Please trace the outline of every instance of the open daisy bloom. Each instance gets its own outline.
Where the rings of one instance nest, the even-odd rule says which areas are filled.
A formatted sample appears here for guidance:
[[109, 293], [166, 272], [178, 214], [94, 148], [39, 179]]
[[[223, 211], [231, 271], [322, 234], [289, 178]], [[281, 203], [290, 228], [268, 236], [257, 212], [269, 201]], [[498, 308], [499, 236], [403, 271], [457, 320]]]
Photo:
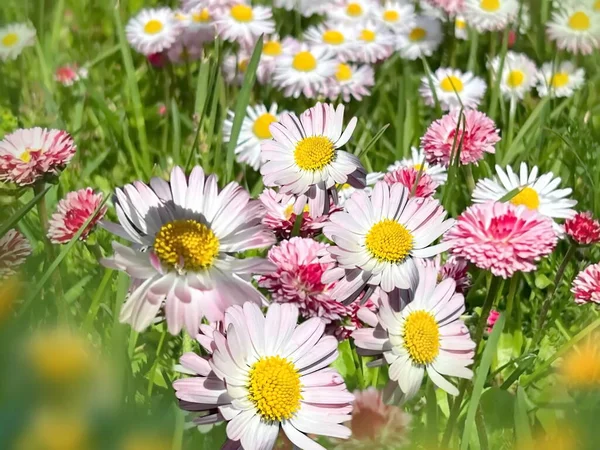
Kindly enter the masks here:
[[344, 22], [355, 26], [368, 20], [373, 14], [377, 6], [376, 1], [370, 0], [336, 0], [334, 5], [326, 9], [325, 13], [332, 19]]
[[311, 0], [274, 0], [272, 5], [276, 8], [283, 8], [289, 11], [296, 11], [305, 17], [309, 17], [315, 14], [325, 14], [330, 7], [334, 4], [336, 0], [323, 0], [319, 1]]
[[262, 6], [252, 6], [241, 3], [237, 3], [228, 8], [216, 9], [215, 25], [218, 33], [225, 41], [237, 42], [243, 45], [250, 46], [263, 34], [273, 33], [275, 30], [275, 25], [272, 18], [272, 12], [270, 8]]
[[352, 56], [352, 60], [373, 64], [386, 59], [392, 54], [395, 43], [395, 37], [388, 29], [379, 25], [373, 21], [368, 21], [357, 27], [356, 40], [356, 45]]
[[375, 186], [370, 196], [358, 189], [344, 205], [344, 211], [333, 213], [324, 228], [324, 234], [337, 245], [328, 249], [339, 265], [324, 274], [323, 282], [330, 282], [336, 279], [340, 279], [331, 295], [340, 301], [349, 303], [356, 299], [367, 285], [373, 287], [380, 286], [383, 291], [388, 292], [398, 288], [408, 289], [417, 276], [417, 268], [414, 258], [427, 258], [440, 254], [451, 246], [447, 243], [432, 245], [434, 241], [451, 228], [454, 222], [452, 219], [444, 220], [447, 214], [437, 200], [430, 198], [410, 198], [410, 191], [399, 182], [390, 186], [381, 180]]
[[471, 339], [468, 329], [460, 319], [465, 309], [463, 295], [456, 292], [454, 279], [448, 278], [437, 284], [438, 271], [434, 264], [422, 262], [418, 265], [418, 284], [413, 289], [382, 296], [377, 314], [363, 310], [362, 317], [373, 328], [364, 328], [353, 332], [352, 336], [360, 353], [367, 355], [383, 355], [383, 359], [376, 360], [371, 365], [389, 364], [390, 384], [397, 383], [404, 399], [410, 399], [418, 392], [426, 371], [433, 383], [450, 394], [457, 395], [459, 390], [443, 376], [453, 376], [470, 379], [474, 373], [466, 367], [473, 363], [475, 344]]
[[36, 128], [27, 129], [19, 129], [12, 133], [5, 136], [0, 143], [0, 181], [11, 182], [20, 186], [31, 185], [45, 176], [57, 175], [70, 161], [76, 152], [76, 147], [72, 138], [66, 131], [51, 129]]
[[103, 261], [106, 266], [125, 271], [132, 277], [132, 288], [128, 299], [121, 311], [121, 321], [129, 323], [139, 332], [149, 326], [163, 305], [170, 334], [177, 334], [184, 325], [190, 334], [195, 334], [203, 317], [211, 321], [223, 320], [224, 310], [229, 306], [247, 301], [261, 303], [264, 299], [248, 280], [252, 275], [270, 272], [275, 266], [261, 258], [239, 259], [231, 255], [253, 249], [267, 247], [275, 242], [273, 234], [261, 224], [263, 208], [260, 202], [251, 200], [248, 192], [236, 183], [232, 182], [219, 192], [215, 175], [206, 177], [201, 167], [196, 166], [187, 179], [181, 167], [172, 169], [170, 182], [157, 178], [152, 179], [149, 186], [139, 181], [116, 190], [115, 206], [120, 225], [107, 222], [102, 223], [106, 229], [134, 244], [131, 248], [113, 241], [114, 257]]
[[396, 47], [403, 59], [416, 60], [423, 56], [431, 56], [438, 48], [442, 41], [443, 37], [442, 29], [440, 21], [434, 18], [426, 16], [418, 16], [411, 27], [409, 27], [397, 34], [396, 43]]
[[344, 102], [350, 102], [352, 98], [360, 100], [365, 96], [369, 96], [371, 92], [370, 88], [374, 86], [375, 82], [374, 75], [374, 69], [367, 64], [358, 66], [352, 64], [340, 62], [334, 76], [330, 78], [323, 87], [323, 94], [330, 99], [334, 100], [341, 97]]
[[502, 30], [511, 22], [516, 21], [519, 10], [519, 2], [516, 0], [465, 0], [465, 6], [464, 15], [469, 25], [480, 32]]
[[358, 120], [354, 117], [343, 131], [344, 105], [339, 105], [336, 110], [333, 105], [317, 103], [315, 107], [308, 109], [299, 118], [295, 114], [283, 113], [279, 122], [271, 124], [270, 129], [274, 139], [261, 142], [262, 156], [266, 162], [261, 169], [265, 186], [280, 186], [280, 193], [298, 195], [294, 208], [294, 213], [299, 214], [304, 211], [304, 207], [308, 204], [311, 216], [318, 217], [328, 212], [331, 200], [337, 202], [336, 184], [349, 184], [357, 188], [364, 188], [366, 172], [359, 160], [356, 156], [340, 149], [349, 141]]
[[[432, 76], [432, 82], [440, 105], [443, 110], [447, 110], [458, 109], [462, 106], [467, 109], [475, 109], [481, 101], [486, 91], [486, 83], [480, 78], [469, 72], [464, 73], [456, 69], [442, 68], [438, 68]], [[421, 79], [421, 85], [419, 91], [426, 104], [431, 106], [435, 106], [435, 100], [427, 75]]]
[[387, 0], [377, 10], [377, 18], [382, 25], [389, 28], [392, 32], [396, 33], [401, 30], [406, 28], [410, 28], [414, 22], [415, 18], [415, 7], [410, 3], [406, 3], [395, 0]]
[[20, 232], [15, 229], [10, 229], [5, 235], [0, 238], [0, 280], [8, 278], [16, 274], [19, 268], [25, 261], [32, 251], [31, 247], [28, 241]]
[[16, 58], [20, 55], [24, 48], [34, 45], [36, 30], [27, 24], [19, 23], [15, 23], [0, 28], [0, 60], [4, 61], [17, 59]]
[[392, 185], [396, 183], [400, 183], [407, 188], [411, 196], [423, 198], [430, 197], [435, 193], [439, 184], [433, 180], [430, 176], [420, 170], [413, 167], [400, 167], [385, 174], [383, 179], [387, 184]]
[[185, 353], [180, 361], [184, 368], [199, 376], [174, 381], [174, 387], [183, 409], [208, 413], [196, 419], [196, 423], [212, 423], [227, 421], [227, 437], [234, 442], [232, 448], [242, 448], [246, 450], [269, 450], [273, 448], [281, 428], [289, 440], [297, 447], [305, 449], [323, 449], [320, 445], [310, 439], [307, 433], [345, 439], [350, 436], [350, 430], [339, 423], [349, 420], [354, 396], [347, 391], [343, 379], [335, 370], [328, 367], [338, 357], [337, 340], [332, 336], [323, 336], [325, 325], [320, 318], [312, 318], [297, 326], [298, 310], [294, 305], [271, 304], [265, 317], [257, 305], [246, 303], [228, 309], [225, 315], [226, 335], [218, 331], [212, 332], [211, 357], [207, 360], [193, 353]]
[[[500, 88], [504, 97], [510, 99], [523, 99], [526, 93], [530, 91], [537, 82], [537, 69], [535, 63], [524, 54], [508, 51], [505, 57], [502, 72], [500, 75]], [[499, 73], [501, 61], [498, 55], [490, 64], [495, 78]]]
[[345, 61], [351, 58], [355, 50], [356, 44], [352, 34], [352, 29], [342, 23], [328, 23], [310, 27], [304, 34], [304, 39], [310, 44], [313, 49], [326, 50], [334, 54], [341, 60]]
[[425, 154], [422, 149], [418, 149], [415, 147], [411, 147], [411, 157], [400, 160], [395, 162], [386, 169], [391, 172], [399, 168], [404, 167], [413, 168], [431, 177], [431, 179], [440, 185], [444, 184], [447, 179], [447, 171], [442, 165], [436, 164], [431, 164], [427, 162]]
[[164, 7], [155, 9], [144, 9], [136, 16], [130, 19], [125, 29], [127, 39], [131, 46], [138, 52], [148, 56], [160, 52], [169, 48], [176, 42], [181, 33], [183, 26], [176, 18], [172, 10]]
[[547, 24], [547, 33], [550, 39], [556, 42], [557, 47], [568, 51], [575, 54], [580, 53], [586, 55], [591, 54], [594, 49], [600, 48], [600, 19], [598, 11], [594, 11], [586, 5], [580, 4], [575, 4], [553, 11], [551, 20]]
[[457, 39], [463, 40], [467, 40], [468, 38], [468, 28], [467, 23], [463, 15], [458, 15], [455, 19], [455, 25], [454, 34]]
[[266, 84], [270, 83], [276, 67], [276, 61], [283, 53], [283, 43], [287, 40], [293, 38], [286, 38], [282, 41], [277, 34], [273, 34], [264, 37], [262, 53], [258, 65], [256, 74], [257, 80], [260, 84]]
[[538, 94], [542, 97], [550, 95], [557, 97], [568, 97], [572, 96], [574, 92], [582, 87], [585, 81], [585, 71], [581, 68], [577, 68], [571, 61], [565, 61], [556, 66], [552, 63], [544, 63], [538, 73], [538, 83], [537, 88]]
[[571, 291], [574, 294], [575, 302], [579, 304], [583, 304], [592, 302], [595, 303], [600, 304], [600, 264], [594, 264], [589, 266], [582, 271], [578, 273], [573, 283]]

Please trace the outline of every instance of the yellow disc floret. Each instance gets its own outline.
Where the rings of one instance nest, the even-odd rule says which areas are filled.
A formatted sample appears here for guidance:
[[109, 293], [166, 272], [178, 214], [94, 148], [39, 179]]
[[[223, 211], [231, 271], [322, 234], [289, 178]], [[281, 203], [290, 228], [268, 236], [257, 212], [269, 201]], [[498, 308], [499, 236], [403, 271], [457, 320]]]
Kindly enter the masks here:
[[293, 60], [292, 65], [295, 69], [299, 71], [308, 72], [314, 70], [317, 66], [317, 61], [315, 57], [308, 51], [301, 51], [295, 55]]
[[426, 311], [419, 310], [411, 312], [405, 320], [403, 332], [402, 336], [404, 341], [404, 346], [411, 358], [413, 362], [424, 365], [432, 363], [439, 353], [440, 345], [440, 336], [439, 327], [433, 315]]
[[272, 137], [269, 127], [271, 123], [276, 122], [277, 118], [273, 115], [269, 113], [265, 113], [258, 117], [254, 123], [253, 127], [253, 131], [256, 136], [260, 139], [271, 139]]
[[144, 28], [144, 32], [148, 34], [156, 34], [162, 31], [163, 27], [163, 25], [161, 21], [155, 19], [151, 19], [145, 24]]
[[338, 81], [342, 82], [350, 80], [352, 77], [352, 71], [351, 67], [347, 64], [343, 63], [340, 63], [336, 72], [335, 76]]
[[440, 83], [440, 86], [443, 91], [450, 92], [462, 92], [464, 87], [462, 82], [457, 76], [450, 75], [442, 80]]
[[236, 21], [241, 22], [250, 22], [253, 18], [253, 11], [251, 7], [247, 5], [241, 4], [237, 4], [232, 7], [230, 11], [231, 17], [233, 17]]
[[399, 20], [400, 16], [398, 12], [394, 10], [388, 10], [384, 11], [383, 16], [384, 21], [389, 22], [395, 22]]
[[269, 356], [260, 359], [252, 365], [248, 375], [248, 398], [255, 406], [262, 418], [267, 421], [280, 421], [292, 418], [300, 408], [301, 392], [300, 376], [294, 364], [286, 359], [278, 356]]
[[367, 249], [373, 257], [381, 262], [398, 263], [404, 261], [409, 254], [413, 247], [413, 235], [402, 225], [395, 220], [385, 219], [372, 226], [366, 236], [365, 243]]
[[333, 142], [328, 138], [324, 136], [314, 136], [310, 137], [307, 137], [298, 142], [294, 151], [294, 158], [297, 165], [300, 169], [310, 171], [316, 171], [322, 169], [333, 161], [335, 157], [335, 148]]
[[529, 187], [525, 187], [516, 195], [509, 202], [517, 206], [523, 205], [530, 209], [535, 210], [539, 207], [540, 203], [540, 199], [538, 193], [533, 189]]
[[376, 33], [373, 31], [368, 29], [364, 29], [361, 31], [360, 38], [361, 40], [367, 42], [371, 42], [375, 41], [376, 37]]
[[585, 31], [589, 29], [591, 25], [590, 18], [584, 11], [578, 11], [571, 15], [568, 21], [568, 26], [572, 29], [578, 31]]
[[209, 8], [204, 8], [200, 11], [194, 12], [192, 16], [193, 21], [199, 23], [205, 23], [210, 21], [211, 17], [210, 13], [208, 9]]
[[18, 35], [15, 33], [8, 33], [3, 37], [1, 41], [3, 46], [7, 47], [11, 47], [15, 45], [18, 41]]
[[522, 85], [525, 77], [524, 73], [520, 70], [514, 70], [510, 71], [507, 76], [506, 82], [508, 86], [512, 88], [516, 88]]
[[565, 86], [568, 84], [569, 80], [569, 74], [565, 72], [561, 72], [554, 74], [551, 79], [551, 83], [552, 87], [556, 88], [560, 88]]
[[484, 10], [488, 12], [493, 12], [499, 10], [501, 5], [500, 0], [481, 0], [480, 5], [480, 7]]
[[360, 4], [356, 3], [348, 3], [346, 11], [348, 15], [353, 17], [357, 17], [363, 14], [363, 10]]
[[340, 32], [336, 30], [327, 30], [323, 33], [322, 38], [323, 42], [333, 45], [338, 45], [343, 44], [345, 40], [344, 35]]
[[267, 55], [268, 56], [279, 56], [282, 52], [282, 47], [280, 42], [276, 41], [267, 41], [264, 43], [263, 50], [263, 54]]
[[420, 27], [414, 27], [409, 34], [409, 39], [414, 42], [418, 41], [422, 41], [427, 35], [427, 33], [425, 29]]

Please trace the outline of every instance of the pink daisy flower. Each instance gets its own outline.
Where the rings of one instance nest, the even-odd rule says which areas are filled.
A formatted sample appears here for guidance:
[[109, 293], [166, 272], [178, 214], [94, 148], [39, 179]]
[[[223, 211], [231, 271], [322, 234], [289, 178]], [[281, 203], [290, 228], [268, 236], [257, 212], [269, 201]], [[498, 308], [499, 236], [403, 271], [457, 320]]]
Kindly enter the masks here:
[[20, 186], [30, 185], [46, 175], [57, 175], [69, 162], [75, 154], [76, 147], [72, 138], [66, 131], [36, 127], [31, 129], [19, 129], [12, 133], [5, 136], [0, 143], [0, 181], [12, 182]]
[[493, 309], [490, 312], [486, 323], [488, 328], [487, 327], [487, 332], [491, 334], [493, 327], [495, 324], [500, 315], [500, 314], [497, 310]]
[[[53, 243], [59, 244], [68, 243], [90, 217], [102, 202], [103, 197], [101, 193], [95, 194], [91, 187], [68, 193], [58, 204], [56, 211], [49, 222], [48, 237]], [[81, 235], [79, 240], [85, 240], [96, 224], [103, 218], [107, 210], [106, 206], [101, 209]]]
[[591, 302], [600, 303], [600, 264], [594, 264], [589, 266], [578, 274], [573, 282], [571, 291], [574, 295], [576, 304], [583, 304]]
[[66, 87], [72, 86], [73, 84], [81, 79], [87, 78], [87, 69], [83, 68], [80, 68], [75, 64], [71, 65], [67, 65], [63, 66], [57, 68], [55, 72], [55, 80], [59, 83]]
[[458, 218], [456, 224], [445, 236], [444, 241], [450, 244], [450, 250], [454, 255], [462, 257], [482, 269], [490, 270], [494, 275], [508, 278], [518, 271], [529, 272], [536, 269], [535, 262], [552, 252], [557, 242], [557, 236], [553, 228], [552, 220], [523, 206], [516, 206], [510, 203], [489, 202], [471, 206]]
[[499, 131], [494, 122], [484, 113], [474, 110], [464, 110], [464, 119], [458, 127], [458, 122], [460, 111], [455, 111], [445, 115], [431, 124], [421, 140], [421, 145], [425, 153], [428, 163], [438, 163], [449, 166], [454, 157], [452, 150], [456, 152], [460, 142], [460, 163], [464, 165], [477, 162], [482, 159], [485, 153], [495, 153], [495, 144], [500, 141]]
[[464, 12], [465, 7], [464, 0], [427, 0], [429, 4], [436, 7], [441, 9], [451, 16]]
[[338, 322], [333, 334], [341, 341], [350, 338], [353, 331], [364, 327], [364, 321], [360, 318], [363, 309], [367, 312], [371, 312], [376, 313], [378, 309], [378, 303], [382, 292], [379, 288], [374, 291], [372, 296], [363, 304], [362, 298], [358, 299], [346, 307], [346, 312], [347, 316], [343, 320]]
[[194, 421], [200, 425], [228, 421], [226, 431], [230, 447], [248, 450], [273, 449], [281, 429], [294, 446], [306, 449], [321, 449], [307, 434], [347, 439], [351, 431], [340, 423], [350, 419], [354, 396], [347, 391], [343, 378], [329, 366], [338, 357], [337, 340], [332, 336], [324, 336], [325, 324], [320, 318], [312, 318], [297, 326], [298, 310], [293, 304], [271, 304], [265, 317], [257, 305], [247, 303], [228, 309], [225, 315], [226, 336], [219, 331], [213, 331], [212, 356], [206, 359], [193, 353], [184, 354], [180, 361], [184, 369], [199, 376], [176, 380], [173, 384], [182, 409], [206, 413]]
[[456, 287], [457, 292], [464, 294], [471, 285], [471, 278], [467, 270], [467, 262], [465, 259], [452, 256], [440, 267], [440, 279], [443, 280], [449, 278], [455, 279]]
[[16, 274], [18, 268], [24, 263], [26, 259], [31, 253], [32, 249], [28, 241], [20, 232], [15, 229], [10, 229], [0, 240], [0, 279], [5, 279]]
[[334, 267], [335, 263], [327, 251], [328, 245], [308, 238], [294, 237], [288, 241], [284, 241], [269, 250], [268, 259], [277, 266], [277, 270], [273, 273], [260, 277], [258, 282], [259, 286], [271, 292], [271, 297], [274, 302], [295, 304], [299, 309], [301, 315], [306, 318], [315, 317], [320, 317], [327, 323], [340, 319], [348, 313], [346, 307], [331, 296], [332, 284], [322, 283], [321, 278], [325, 271]]
[[413, 167], [400, 167], [385, 174], [383, 180], [390, 186], [396, 183], [399, 183], [406, 187], [413, 197], [423, 198], [430, 197], [434, 194], [439, 184], [431, 178], [428, 174]]
[[576, 214], [573, 218], [566, 220], [564, 225], [565, 231], [573, 240], [579, 244], [586, 245], [594, 244], [600, 242], [600, 222], [594, 219], [591, 212], [581, 212]]

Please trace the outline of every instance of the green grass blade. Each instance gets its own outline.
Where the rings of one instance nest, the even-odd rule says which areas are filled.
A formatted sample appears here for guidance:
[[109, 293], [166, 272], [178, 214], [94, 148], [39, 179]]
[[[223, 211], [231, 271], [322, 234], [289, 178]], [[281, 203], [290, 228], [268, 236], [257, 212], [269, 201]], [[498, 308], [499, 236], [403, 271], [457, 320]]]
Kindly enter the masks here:
[[548, 96], [541, 100], [522, 126], [517, 135], [506, 152], [503, 159], [502, 164], [505, 165], [509, 164], [519, 152], [521, 143], [523, 139], [530, 131], [536, 122], [550, 99], [550, 97]]
[[515, 431], [517, 444], [531, 442], [532, 438], [532, 434], [528, 416], [526, 399], [524, 389], [521, 387], [517, 387], [516, 398], [514, 413], [515, 425]]
[[367, 144], [362, 150], [360, 149], [357, 150], [356, 155], [358, 157], [362, 156], [367, 154], [369, 150], [373, 147], [382, 136], [387, 129], [390, 125], [389, 123], [385, 125], [376, 133], [376, 134]]
[[46, 194], [53, 185], [47, 185], [44, 190], [39, 193], [31, 200], [26, 204], [21, 207], [9, 220], [0, 227], [0, 239], [11, 229], [33, 208]]

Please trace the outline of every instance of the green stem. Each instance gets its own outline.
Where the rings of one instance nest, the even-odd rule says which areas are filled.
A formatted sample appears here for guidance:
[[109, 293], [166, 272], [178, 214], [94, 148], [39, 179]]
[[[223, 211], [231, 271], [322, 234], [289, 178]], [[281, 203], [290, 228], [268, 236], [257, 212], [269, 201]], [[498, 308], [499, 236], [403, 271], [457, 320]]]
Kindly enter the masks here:
[[474, 30], [469, 30], [470, 38], [470, 45], [468, 61], [467, 68], [468, 71], [473, 72], [475, 68], [477, 58], [477, 54], [479, 42], [479, 33]]
[[510, 320], [512, 313], [514, 302], [516, 291], [519, 284], [520, 278], [520, 272], [517, 272], [511, 279], [508, 294], [506, 308], [506, 319], [510, 327]]

